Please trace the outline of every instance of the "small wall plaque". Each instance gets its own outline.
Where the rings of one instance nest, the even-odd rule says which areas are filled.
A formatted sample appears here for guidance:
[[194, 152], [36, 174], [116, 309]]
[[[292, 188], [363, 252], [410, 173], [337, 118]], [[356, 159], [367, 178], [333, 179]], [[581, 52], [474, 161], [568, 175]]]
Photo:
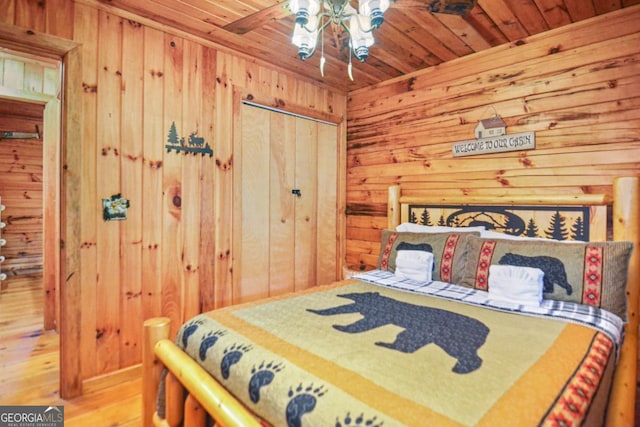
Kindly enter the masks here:
[[127, 210], [130, 206], [130, 203], [128, 199], [121, 196], [121, 194], [116, 194], [111, 196], [111, 198], [103, 199], [103, 218], [105, 221], [118, 220], [123, 220], [127, 218]]

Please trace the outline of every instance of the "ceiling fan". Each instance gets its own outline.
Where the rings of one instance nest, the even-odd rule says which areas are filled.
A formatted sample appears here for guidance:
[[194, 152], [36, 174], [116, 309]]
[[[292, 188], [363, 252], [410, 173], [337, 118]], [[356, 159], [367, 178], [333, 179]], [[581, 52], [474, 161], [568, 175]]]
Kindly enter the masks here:
[[[478, 0], [392, 0], [391, 7], [406, 9], [413, 9], [435, 13], [442, 13], [463, 16], [469, 13], [473, 8]], [[291, 14], [287, 6], [290, 0], [282, 0], [272, 6], [268, 7], [229, 24], [222, 28], [226, 30], [240, 35], [245, 34], [270, 22], [281, 19]]]

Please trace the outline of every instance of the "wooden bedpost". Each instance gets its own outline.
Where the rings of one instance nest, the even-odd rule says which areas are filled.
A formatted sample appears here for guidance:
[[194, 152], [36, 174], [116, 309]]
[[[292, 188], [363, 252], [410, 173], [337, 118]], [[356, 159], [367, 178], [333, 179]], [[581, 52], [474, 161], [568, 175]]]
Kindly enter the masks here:
[[166, 317], [150, 318], [143, 323], [143, 329], [142, 367], [143, 367], [142, 377], [143, 385], [142, 397], [143, 411], [142, 415], [143, 427], [149, 427], [153, 425], [153, 415], [155, 411], [157, 394], [160, 380], [160, 376], [163, 368], [156, 356], [154, 350], [156, 343], [161, 340], [169, 338], [170, 324], [170, 319]]
[[640, 214], [639, 177], [625, 177], [615, 179], [613, 187], [614, 200], [613, 215], [614, 240], [626, 240], [634, 243], [634, 249], [630, 261], [627, 287], [628, 291], [628, 323], [625, 328], [625, 336], [623, 346], [624, 352], [619, 361], [613, 382], [608, 411], [607, 422], [607, 427], [628, 426], [633, 426], [635, 417], [635, 398], [637, 383], [638, 361], [638, 332], [639, 322], [638, 315], [640, 306]]
[[400, 205], [400, 186], [397, 185], [389, 187], [388, 192], [388, 207], [387, 211], [388, 223], [388, 229], [395, 229], [400, 223], [401, 218]]

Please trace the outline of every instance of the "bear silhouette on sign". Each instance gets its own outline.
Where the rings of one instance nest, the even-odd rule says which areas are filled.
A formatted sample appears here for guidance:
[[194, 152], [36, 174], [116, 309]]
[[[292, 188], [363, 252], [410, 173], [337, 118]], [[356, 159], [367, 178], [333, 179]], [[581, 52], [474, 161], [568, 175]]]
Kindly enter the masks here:
[[360, 313], [364, 318], [347, 325], [332, 325], [338, 331], [349, 333], [365, 332], [386, 325], [395, 325], [405, 329], [397, 335], [394, 343], [376, 342], [375, 345], [406, 353], [412, 353], [429, 344], [434, 343], [457, 361], [451, 371], [460, 374], [471, 373], [481, 366], [482, 360], [477, 353], [479, 349], [485, 342], [490, 329], [478, 320], [464, 315], [436, 308], [421, 306], [395, 300], [375, 292], [366, 292], [337, 295], [343, 298], [352, 299], [354, 303], [320, 310], [306, 309], [310, 312], [325, 316], [349, 313]]
[[511, 253], [506, 253], [497, 263], [504, 265], [538, 268], [542, 270], [544, 274], [543, 279], [543, 293], [553, 293], [555, 284], [566, 290], [568, 296], [572, 294], [572, 288], [568, 281], [564, 265], [560, 259], [547, 256], [528, 256]]

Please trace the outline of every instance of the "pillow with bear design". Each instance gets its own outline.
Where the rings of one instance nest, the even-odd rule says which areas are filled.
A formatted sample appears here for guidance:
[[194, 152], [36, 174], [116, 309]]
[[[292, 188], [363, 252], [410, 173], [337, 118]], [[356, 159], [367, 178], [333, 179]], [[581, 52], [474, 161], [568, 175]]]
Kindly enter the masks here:
[[544, 272], [543, 283], [543, 298], [591, 305], [605, 309], [619, 316], [626, 321], [626, 288], [629, 260], [633, 246], [632, 242], [583, 242], [569, 245], [553, 241], [526, 241], [491, 239], [473, 236], [468, 241], [468, 254], [464, 273], [460, 285], [488, 291], [490, 269], [490, 265], [508, 265], [539, 268]]
[[467, 242], [468, 238], [473, 235], [478, 236], [479, 232], [471, 232], [457, 233], [453, 232], [443, 233], [423, 233], [399, 232], [392, 230], [383, 230], [382, 235], [380, 252], [377, 265], [377, 269], [395, 272], [398, 248], [403, 242], [413, 245], [423, 245], [430, 248], [433, 258], [434, 265], [433, 269], [432, 280], [457, 283], [461, 280], [464, 270]]

